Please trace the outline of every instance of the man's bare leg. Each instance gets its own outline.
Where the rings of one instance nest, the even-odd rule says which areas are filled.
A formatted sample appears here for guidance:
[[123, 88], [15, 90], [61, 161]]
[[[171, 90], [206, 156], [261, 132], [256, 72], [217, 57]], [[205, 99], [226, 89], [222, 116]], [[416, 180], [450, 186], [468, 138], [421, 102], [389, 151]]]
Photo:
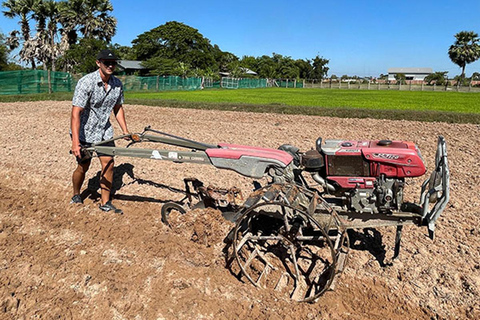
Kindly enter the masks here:
[[79, 195], [80, 193], [81, 188], [85, 179], [86, 172], [87, 172], [91, 163], [90, 159], [89, 161], [85, 161], [84, 163], [79, 163], [73, 173], [72, 177], [73, 191], [73, 195]]
[[107, 203], [110, 199], [110, 195], [113, 181], [113, 175], [114, 161], [113, 157], [104, 156], [99, 157], [102, 166], [102, 170], [100, 178], [101, 198], [101, 204], [103, 205]]

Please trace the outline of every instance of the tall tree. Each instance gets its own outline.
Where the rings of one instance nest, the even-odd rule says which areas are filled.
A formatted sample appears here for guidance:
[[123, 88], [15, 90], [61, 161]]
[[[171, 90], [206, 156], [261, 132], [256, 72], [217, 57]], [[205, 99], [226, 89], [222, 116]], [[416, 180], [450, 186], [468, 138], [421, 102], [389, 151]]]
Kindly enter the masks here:
[[246, 56], [246, 55], [242, 57], [240, 61], [240, 65], [245, 68], [247, 68], [256, 72], [257, 72], [258, 67], [258, 63], [257, 59], [253, 56]]
[[3, 33], [0, 33], [0, 71], [6, 70], [8, 66], [8, 55], [10, 50], [9, 49], [5, 41], [5, 37]]
[[299, 77], [303, 79], [312, 79], [313, 69], [313, 68], [310, 61], [309, 60], [299, 59], [295, 61], [295, 63], [299, 71]]
[[279, 77], [277, 71], [277, 63], [270, 57], [266, 55], [257, 58], [258, 64], [258, 70], [255, 70], [261, 78], [267, 78], [274, 79]]
[[113, 11], [113, 7], [109, 0], [69, 0], [62, 3], [62, 15], [61, 22], [69, 38], [69, 43], [74, 43], [78, 36], [78, 32], [82, 33], [83, 38], [93, 38], [110, 42], [116, 31], [117, 20], [109, 14]]
[[[27, 44], [20, 51], [20, 58], [25, 61], [29, 61], [33, 70], [36, 66], [35, 61], [35, 50], [33, 50], [29, 41], [31, 37], [30, 32], [31, 31], [29, 22], [32, 18], [34, 8], [37, 4], [39, 0], [7, 0], [2, 3], [2, 6], [7, 9], [2, 12], [8, 18], [14, 18], [18, 17], [20, 19], [19, 23], [21, 27], [21, 34], [23, 38], [23, 42]], [[13, 38], [9, 39], [9, 43], [14, 44], [19, 44], [19, 38]], [[18, 33], [13, 32], [9, 35], [12, 37], [17, 37]]]
[[217, 63], [217, 67], [216, 69], [220, 71], [225, 72], [231, 71], [230, 66], [231, 66], [239, 61], [238, 57], [231, 53], [222, 51], [218, 46], [219, 45], [214, 45], [213, 48], [213, 52], [214, 58]]
[[[111, 39], [115, 35], [117, 20], [109, 14], [113, 11], [113, 7], [109, 0], [69, 0], [59, 2], [59, 21], [61, 25], [60, 31], [61, 35], [60, 48], [65, 54], [61, 60], [64, 70], [75, 70], [82, 72], [96, 68], [94, 58], [98, 50], [106, 48]], [[87, 48], [82, 46], [91, 46]]]
[[300, 71], [297, 65], [295, 60], [294, 60], [290, 57], [283, 57], [279, 56], [281, 57], [279, 61], [278, 62], [278, 72], [281, 78], [290, 79], [296, 79], [300, 77]]
[[448, 51], [449, 56], [452, 62], [458, 65], [462, 69], [461, 78], [463, 79], [465, 76], [465, 71], [466, 65], [476, 61], [480, 58], [480, 46], [479, 41], [478, 34], [472, 31], [462, 31], [454, 35], [456, 39], [453, 45], [451, 45]]
[[39, 0], [33, 8], [33, 17], [37, 22], [36, 26], [37, 34], [33, 40], [36, 47], [37, 58], [42, 61], [44, 70], [46, 70], [49, 65], [54, 72], [56, 69], [56, 61], [59, 56], [63, 54], [66, 48], [63, 48], [59, 42], [59, 34], [58, 26], [61, 17], [60, 4], [53, 0]]
[[190, 66], [193, 69], [198, 68], [204, 70], [216, 65], [213, 47], [208, 39], [198, 32], [198, 30], [176, 21], [170, 21], [165, 24], [150, 30], [138, 36], [132, 43], [138, 59], [144, 61], [157, 57], [172, 59]]
[[313, 67], [312, 74], [312, 78], [315, 79], [320, 80], [326, 77], [327, 73], [328, 73], [329, 67], [326, 66], [329, 62], [329, 60], [324, 58], [317, 55], [312, 61], [312, 69]]

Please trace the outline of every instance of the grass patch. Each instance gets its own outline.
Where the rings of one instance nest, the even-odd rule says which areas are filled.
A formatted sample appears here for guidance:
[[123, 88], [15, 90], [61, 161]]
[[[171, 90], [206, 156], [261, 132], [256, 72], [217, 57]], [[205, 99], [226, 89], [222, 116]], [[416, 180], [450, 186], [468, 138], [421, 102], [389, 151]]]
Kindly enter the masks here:
[[40, 101], [61, 101], [72, 100], [73, 96], [73, 92], [58, 92], [50, 94], [46, 93], [34, 94], [12, 95], [0, 95], [0, 102], [17, 102]]
[[126, 92], [126, 103], [168, 107], [173, 107], [260, 112], [288, 114], [298, 114], [339, 117], [386, 119], [398, 120], [402, 119], [432, 122], [437, 121], [455, 123], [480, 123], [480, 93], [445, 92], [394, 91], [357, 90], [302, 89], [290, 89], [270, 88], [266, 89], [211, 90], [193, 91], [158, 92]]
[[452, 112], [461, 113], [480, 113], [480, 93], [413, 91], [361, 90], [313, 89], [297, 89], [270, 88], [266, 89], [211, 90], [191, 91], [154, 92], [139, 93], [133, 92], [126, 93], [126, 98], [131, 99], [174, 100], [179, 101], [217, 103], [225, 103], [267, 105], [278, 105], [312, 107], [341, 108], [369, 109], [374, 110], [399, 110]]
[[[290, 89], [269, 88], [265, 89], [212, 90], [163, 92], [125, 92], [125, 103], [153, 106], [255, 112], [263, 112], [285, 114], [297, 114], [351, 118], [367, 118], [401, 120], [434, 121], [454, 123], [471, 123], [480, 124], [480, 93], [399, 91], [355, 90], [321, 89]], [[73, 93], [55, 93], [53, 94], [39, 94], [0, 96], [0, 102], [30, 101], [53, 100], [58, 101], [71, 100]]]
[[453, 112], [425, 111], [368, 109], [350, 108], [339, 108], [292, 106], [278, 105], [260, 105], [246, 104], [224, 103], [192, 102], [167, 100], [141, 99], [128, 99], [126, 103], [131, 104], [164, 107], [200, 109], [209, 110], [231, 111], [265, 113], [294, 114], [348, 118], [366, 118], [379, 119], [402, 120], [408, 120], [428, 122], [469, 123], [480, 124], [480, 114], [457, 113]]

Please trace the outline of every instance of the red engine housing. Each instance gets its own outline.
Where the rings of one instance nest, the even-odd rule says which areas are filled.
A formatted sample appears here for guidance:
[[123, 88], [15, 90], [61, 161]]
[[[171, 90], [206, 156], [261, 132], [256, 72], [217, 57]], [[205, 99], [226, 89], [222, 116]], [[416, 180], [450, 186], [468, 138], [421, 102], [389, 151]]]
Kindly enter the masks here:
[[334, 181], [343, 188], [351, 188], [355, 187], [366, 188], [373, 188], [376, 180], [379, 176], [383, 175], [388, 178], [395, 178], [416, 177], [424, 175], [426, 170], [420, 151], [413, 142], [384, 140], [362, 141], [354, 141], [326, 140], [324, 145], [321, 146], [322, 152], [325, 156], [326, 174], [328, 180]]

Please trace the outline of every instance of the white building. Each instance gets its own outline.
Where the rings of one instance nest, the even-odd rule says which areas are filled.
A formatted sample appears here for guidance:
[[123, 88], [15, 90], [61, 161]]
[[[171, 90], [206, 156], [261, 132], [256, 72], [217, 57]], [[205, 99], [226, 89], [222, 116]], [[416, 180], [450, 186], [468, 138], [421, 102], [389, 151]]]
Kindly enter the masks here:
[[395, 81], [395, 76], [398, 74], [404, 74], [406, 78], [407, 81], [424, 81], [425, 77], [433, 73], [433, 72], [432, 68], [389, 68], [388, 71], [388, 80], [391, 81]]

